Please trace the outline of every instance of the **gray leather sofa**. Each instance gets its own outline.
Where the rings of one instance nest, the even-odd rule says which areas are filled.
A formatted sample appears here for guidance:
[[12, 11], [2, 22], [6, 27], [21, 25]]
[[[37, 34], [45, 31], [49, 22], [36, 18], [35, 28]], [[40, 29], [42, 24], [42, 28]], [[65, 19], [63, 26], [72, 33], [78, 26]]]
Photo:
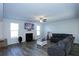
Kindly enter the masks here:
[[65, 56], [69, 55], [71, 48], [73, 44], [74, 39], [73, 35], [70, 35], [68, 36], [62, 40], [61, 40], [49, 47], [48, 46], [47, 52], [49, 56]]

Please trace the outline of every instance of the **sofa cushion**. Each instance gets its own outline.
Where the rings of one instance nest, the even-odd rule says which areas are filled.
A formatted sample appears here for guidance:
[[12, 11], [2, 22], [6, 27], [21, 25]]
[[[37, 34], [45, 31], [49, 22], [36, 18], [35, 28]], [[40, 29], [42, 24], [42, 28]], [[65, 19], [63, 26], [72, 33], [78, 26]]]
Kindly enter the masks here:
[[49, 47], [47, 51], [49, 56], [64, 56], [65, 54], [64, 50], [62, 49], [63, 48], [56, 45], [53, 46]]
[[53, 33], [51, 39], [50, 38], [51, 42], [57, 43], [59, 41], [64, 39], [68, 36], [72, 36], [72, 34], [63, 34], [57, 33]]
[[53, 38], [58, 38], [56, 37], [60, 38], [64, 38], [68, 36], [70, 34], [52, 34]]
[[63, 49], [65, 49], [65, 43], [62, 41], [60, 41], [56, 44]]

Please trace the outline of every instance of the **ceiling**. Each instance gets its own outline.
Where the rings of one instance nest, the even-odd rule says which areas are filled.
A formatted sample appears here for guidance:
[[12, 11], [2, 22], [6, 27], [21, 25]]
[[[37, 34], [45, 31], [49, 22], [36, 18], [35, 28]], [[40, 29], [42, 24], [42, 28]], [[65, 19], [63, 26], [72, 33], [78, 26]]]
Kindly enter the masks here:
[[[41, 16], [45, 16], [46, 17], [48, 22], [59, 20], [62, 20], [68, 18], [66, 19], [70, 18], [68, 19], [76, 17], [75, 16], [75, 4], [69, 3], [71, 4], [65, 3], [5, 3], [3, 7], [4, 9], [4, 13], [3, 17], [9, 19], [25, 20], [37, 21], [35, 17]], [[2, 12], [2, 8], [0, 3], [0, 13]], [[0, 15], [0, 19], [2, 17], [1, 14]]]

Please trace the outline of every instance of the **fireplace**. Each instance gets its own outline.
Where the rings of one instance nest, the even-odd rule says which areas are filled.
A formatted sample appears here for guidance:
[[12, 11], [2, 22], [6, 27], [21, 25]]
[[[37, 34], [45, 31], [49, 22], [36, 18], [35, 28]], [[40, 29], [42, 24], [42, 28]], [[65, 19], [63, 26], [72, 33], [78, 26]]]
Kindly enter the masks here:
[[33, 33], [26, 33], [25, 38], [26, 36], [26, 42], [34, 41], [33, 40]]

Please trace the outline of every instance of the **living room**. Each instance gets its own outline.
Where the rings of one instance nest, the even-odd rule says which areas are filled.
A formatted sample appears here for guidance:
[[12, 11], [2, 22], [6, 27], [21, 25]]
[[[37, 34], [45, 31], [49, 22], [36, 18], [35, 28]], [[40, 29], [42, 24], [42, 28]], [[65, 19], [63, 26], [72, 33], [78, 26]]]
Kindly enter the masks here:
[[[51, 41], [46, 39], [48, 38], [51, 38], [51, 35], [52, 34], [54, 33], [59, 34], [72, 34], [74, 38], [74, 42], [73, 43], [75, 44], [79, 44], [79, 26], [78, 27], [79, 23], [79, 10], [78, 12], [79, 8], [79, 4], [71, 3], [66, 3], [68, 4], [62, 3], [63, 4], [59, 3], [54, 3], [56, 4], [50, 3], [39, 3], [33, 4], [35, 3], [28, 3], [30, 4], [26, 3], [0, 3], [0, 40], [3, 40], [4, 42], [5, 38], [7, 43], [5, 44], [7, 48], [3, 48], [0, 52], [1, 57], [2, 56], [4, 55], [7, 56], [5, 55], [11, 56], [9, 55], [14, 56], [22, 56], [20, 55], [27, 56], [49, 56], [47, 55], [51, 56], [48, 53], [47, 48], [51, 46], [53, 44], [54, 46], [54, 43], [52, 42], [48, 42], [46, 41]], [[27, 38], [26, 34], [29, 34], [27, 33], [32, 33], [33, 38], [31, 39], [34, 41], [28, 42], [27, 41], [26, 36]], [[20, 44], [19, 45], [18, 37], [20, 37], [20, 35], [22, 39], [22, 43]], [[78, 53], [79, 51], [77, 51], [76, 52], [71, 54], [72, 55], [79, 55]], [[42, 39], [44, 39], [42, 40], [46, 42], [44, 42], [41, 43]], [[79, 45], [78, 45], [77, 50], [79, 49]], [[9, 52], [5, 50], [10, 50], [10, 52]], [[28, 40], [30, 38], [29, 36]], [[50, 34], [49, 36], [48, 34], [49, 34]], [[47, 38], [47, 34], [48, 36]], [[52, 56], [54, 56], [53, 54]], [[37, 54], [34, 54], [35, 53]]]

